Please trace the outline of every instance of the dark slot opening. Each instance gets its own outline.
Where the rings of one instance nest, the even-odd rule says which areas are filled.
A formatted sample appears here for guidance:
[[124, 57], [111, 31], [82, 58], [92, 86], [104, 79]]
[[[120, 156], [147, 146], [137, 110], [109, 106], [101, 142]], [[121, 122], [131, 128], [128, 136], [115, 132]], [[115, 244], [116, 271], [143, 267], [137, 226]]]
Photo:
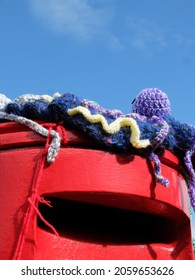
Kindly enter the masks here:
[[[76, 240], [93, 243], [110, 244], [140, 244], [163, 243], [169, 243], [175, 240], [178, 231], [176, 225], [171, 221], [166, 218], [154, 215], [110, 207], [75, 201], [68, 200], [50, 197], [48, 199], [53, 207], [51, 208], [44, 204], [40, 203], [39, 205], [39, 209], [44, 218], [52, 225], [53, 225], [58, 232], [60, 236]], [[45, 230], [50, 231], [50, 230], [38, 217], [38, 226]]]

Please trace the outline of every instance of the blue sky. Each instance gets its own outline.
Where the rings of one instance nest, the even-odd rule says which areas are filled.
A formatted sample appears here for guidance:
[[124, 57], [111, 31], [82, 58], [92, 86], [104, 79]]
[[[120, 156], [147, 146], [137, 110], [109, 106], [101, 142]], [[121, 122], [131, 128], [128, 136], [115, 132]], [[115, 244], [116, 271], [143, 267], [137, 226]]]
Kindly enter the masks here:
[[195, 101], [195, 0], [76, 0], [0, 0], [0, 92], [13, 99], [22, 94], [29, 93], [53, 95], [57, 91], [61, 93], [71, 92], [81, 97], [96, 101], [101, 105], [110, 109], [119, 109], [126, 113], [130, 112], [132, 99], [143, 89], [149, 87], [157, 87], [166, 92], [171, 102], [172, 114], [178, 120], [195, 125], [194, 109]]
[[57, 91], [61, 93], [70, 92], [82, 97], [94, 100], [104, 107], [111, 109], [115, 108], [127, 113], [131, 110], [131, 102], [140, 91], [147, 87], [157, 87], [166, 92], [171, 102], [172, 113], [179, 121], [195, 124], [194, 112], [195, 96], [195, 84], [194, 80], [195, 66], [195, 0], [189, 0], [102, 0], [0, 0], [0, 61], [1, 65], [0, 72], [0, 92], [5, 94], [12, 99], [24, 93], [51, 94]]

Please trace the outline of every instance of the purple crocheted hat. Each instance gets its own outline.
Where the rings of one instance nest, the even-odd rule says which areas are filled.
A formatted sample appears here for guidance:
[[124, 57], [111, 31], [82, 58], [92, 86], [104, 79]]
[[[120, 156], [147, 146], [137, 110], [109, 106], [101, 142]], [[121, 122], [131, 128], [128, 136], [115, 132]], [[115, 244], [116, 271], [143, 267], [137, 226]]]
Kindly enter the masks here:
[[170, 104], [170, 102], [166, 94], [159, 89], [157, 88], [146, 88], [140, 92], [132, 104], [132, 111], [135, 113], [149, 117], [156, 116], [160, 116], [158, 117], [171, 113]]

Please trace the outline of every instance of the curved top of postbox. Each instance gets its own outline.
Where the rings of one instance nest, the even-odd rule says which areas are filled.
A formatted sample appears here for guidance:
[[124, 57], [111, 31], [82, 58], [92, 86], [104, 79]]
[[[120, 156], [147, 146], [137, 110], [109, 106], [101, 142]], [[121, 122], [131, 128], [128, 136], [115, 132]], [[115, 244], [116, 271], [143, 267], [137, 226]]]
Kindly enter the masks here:
[[[171, 108], [169, 100], [166, 93], [156, 88], [148, 88], [141, 91], [132, 103], [132, 113], [124, 115], [120, 110], [108, 110], [89, 100], [80, 98], [74, 94], [66, 93], [61, 95], [57, 93], [53, 96], [43, 95], [33, 95], [29, 94], [20, 96], [12, 101], [3, 95], [0, 95], [0, 119], [2, 123], [8, 120], [14, 121], [28, 125], [30, 119], [37, 123], [40, 121], [48, 124], [51, 123], [62, 126], [66, 129], [73, 130], [78, 132], [94, 144], [103, 149], [117, 153], [136, 154], [147, 158], [154, 162], [154, 174], [157, 181], [166, 186], [168, 185], [168, 181], [162, 175], [160, 171], [160, 163], [159, 156], [162, 155], [164, 150], [168, 150], [176, 156], [185, 167], [187, 181], [189, 186], [189, 193], [192, 205], [195, 210], [195, 174], [193, 166], [195, 146], [195, 127], [187, 124], [180, 123], [171, 116]], [[37, 131], [39, 131], [33, 123], [30, 127]]]

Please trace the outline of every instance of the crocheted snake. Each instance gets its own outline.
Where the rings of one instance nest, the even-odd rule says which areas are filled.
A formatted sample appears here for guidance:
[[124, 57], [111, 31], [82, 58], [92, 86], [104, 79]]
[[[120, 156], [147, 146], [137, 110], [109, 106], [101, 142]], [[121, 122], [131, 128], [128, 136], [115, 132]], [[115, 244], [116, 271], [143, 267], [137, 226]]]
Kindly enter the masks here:
[[[132, 113], [124, 115], [121, 111], [115, 110], [106, 110], [94, 102], [86, 99], [81, 99], [73, 94], [68, 93], [61, 95], [56, 93], [53, 97], [45, 95], [23, 95], [12, 101], [0, 93], [0, 121], [11, 120], [22, 122], [43, 135], [47, 135], [47, 131], [42, 132], [41, 126], [34, 121], [39, 120], [46, 122], [63, 123], [65, 128], [77, 129], [101, 145], [101, 147], [110, 151], [125, 153], [137, 154], [148, 158], [154, 162], [154, 173], [156, 180], [166, 186], [169, 184], [168, 180], [161, 175], [160, 161], [158, 157], [159, 153], [166, 149], [173, 153], [184, 163], [186, 170], [186, 180], [188, 184], [190, 198], [192, 207], [195, 211], [195, 173], [194, 169], [195, 137], [195, 127], [191, 125], [180, 123], [171, 116], [170, 102], [166, 94], [159, 89], [155, 88], [150, 88], [142, 90], [132, 103]], [[54, 143], [50, 150], [51, 157], [49, 161], [53, 162], [56, 155], [59, 149], [60, 144], [59, 135], [53, 133]], [[36, 128], [36, 124], [40, 127]]]

